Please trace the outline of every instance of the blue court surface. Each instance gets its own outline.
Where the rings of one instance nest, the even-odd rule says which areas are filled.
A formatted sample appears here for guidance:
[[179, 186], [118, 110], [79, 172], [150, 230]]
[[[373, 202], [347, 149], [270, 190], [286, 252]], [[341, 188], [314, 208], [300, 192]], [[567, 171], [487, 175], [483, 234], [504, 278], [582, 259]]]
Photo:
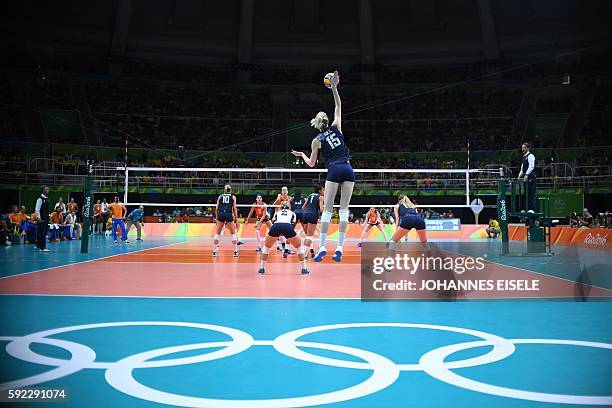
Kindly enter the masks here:
[[[3, 323], [0, 338], [5, 348], [0, 355], [2, 389], [27, 386], [68, 389], [71, 399], [61, 404], [24, 403], [17, 406], [122, 407], [184, 406], [191, 407], [290, 407], [323, 405], [343, 407], [540, 407], [612, 405], [612, 302], [563, 300], [413, 301], [364, 302], [357, 299], [188, 297], [24, 295], [5, 294], [0, 297], [0, 315]], [[35, 277], [43, 267], [62, 278], [62, 266], [93, 259], [120, 274], [129, 262], [112, 262], [114, 256], [127, 257], [147, 250], [164, 251], [169, 242], [160, 239], [124, 247], [93, 240], [90, 255], [78, 255], [76, 242], [61, 244], [43, 266], [37, 253], [28, 254], [29, 247], [8, 249], [27, 259], [18, 268], [15, 255], [5, 250], [1, 284], [22, 272]], [[96, 286], [108, 283], [83, 276], [84, 283], [95, 293]], [[169, 262], [160, 266], [178, 272], [181, 266]], [[136, 263], [130, 266], [147, 272], [147, 264]], [[206, 270], [200, 269], [201, 279], [207, 280]]]

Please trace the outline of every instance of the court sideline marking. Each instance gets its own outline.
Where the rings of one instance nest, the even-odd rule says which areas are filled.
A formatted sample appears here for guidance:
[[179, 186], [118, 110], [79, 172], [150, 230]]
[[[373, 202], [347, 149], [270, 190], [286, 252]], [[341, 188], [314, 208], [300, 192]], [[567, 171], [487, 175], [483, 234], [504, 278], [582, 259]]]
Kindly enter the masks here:
[[49, 267], [44, 268], [33, 271], [25, 272], [2, 277], [0, 277], [0, 281], [9, 278], [31, 274], [64, 267], [92, 262], [104, 259], [112, 258], [117, 256], [121, 256], [144, 251], [166, 247], [179, 244], [186, 242], [187, 241], [182, 241], [163, 245], [150, 247], [124, 253], [110, 255], [88, 260], [80, 261], [76, 262], [72, 262], [65, 265], [60, 265]]

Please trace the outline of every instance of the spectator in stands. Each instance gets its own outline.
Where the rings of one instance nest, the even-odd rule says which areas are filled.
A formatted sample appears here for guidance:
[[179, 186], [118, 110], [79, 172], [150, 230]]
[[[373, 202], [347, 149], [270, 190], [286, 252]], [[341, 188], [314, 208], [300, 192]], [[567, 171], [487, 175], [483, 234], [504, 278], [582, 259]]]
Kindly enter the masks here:
[[577, 212], [574, 212], [570, 215], [569, 220], [569, 226], [572, 227], [576, 227], [576, 228], [580, 227], [580, 221], [581, 221], [580, 217]]
[[43, 186], [40, 197], [37, 199], [35, 209], [35, 216], [37, 223], [37, 246], [41, 252], [50, 252], [46, 247], [47, 234], [48, 230], [49, 214], [49, 209], [48, 196], [49, 190], [48, 186]]
[[81, 239], [81, 225], [77, 223], [76, 212], [69, 212], [66, 216], [64, 221], [64, 225], [68, 232], [68, 239], [72, 241], [74, 232], [76, 239]]
[[500, 226], [498, 221], [492, 218], [489, 218], [489, 221], [488, 226], [486, 230], [487, 236], [487, 238], [497, 238], [497, 237], [501, 231]]
[[160, 217], [162, 214], [159, 209], [156, 209], [153, 214], [153, 216], [155, 216]]
[[126, 230], [128, 234], [132, 225], [136, 226], [137, 232], [137, 241], [142, 241], [141, 237], [142, 227], [144, 224], [144, 206], [140, 205], [139, 208], [135, 209], [128, 215], [127, 220], [127, 225]]
[[604, 227], [610, 229], [612, 229], [612, 211], [608, 211], [604, 214], [605, 216], [605, 223]]
[[448, 211], [443, 213], [442, 216], [442, 218], [446, 219], [450, 219], [455, 218], [455, 216], [452, 210], [453, 209], [449, 209]]
[[582, 216], [579, 223], [580, 227], [589, 228], [593, 227], [593, 223], [594, 221], [593, 217], [590, 213], [586, 207], [585, 209], [584, 207]]

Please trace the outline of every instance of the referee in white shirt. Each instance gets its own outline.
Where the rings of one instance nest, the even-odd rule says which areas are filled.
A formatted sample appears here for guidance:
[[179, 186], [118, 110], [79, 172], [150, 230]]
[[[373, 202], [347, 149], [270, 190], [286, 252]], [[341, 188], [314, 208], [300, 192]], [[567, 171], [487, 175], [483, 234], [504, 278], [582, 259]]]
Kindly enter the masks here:
[[536, 185], [535, 158], [534, 154], [529, 151], [530, 145], [526, 142], [521, 145], [521, 149], [523, 154], [520, 173], [519, 173], [518, 179], [525, 182], [525, 193], [527, 196], [527, 211], [533, 212], [536, 208]]

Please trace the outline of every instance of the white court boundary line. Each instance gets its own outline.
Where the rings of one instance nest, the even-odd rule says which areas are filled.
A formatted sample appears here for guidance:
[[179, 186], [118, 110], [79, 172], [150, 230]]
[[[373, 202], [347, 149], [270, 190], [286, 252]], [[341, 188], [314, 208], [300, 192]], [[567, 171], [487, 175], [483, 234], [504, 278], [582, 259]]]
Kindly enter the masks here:
[[[25, 272], [2, 277], [0, 277], [0, 281], [6, 279], [19, 276], [27, 275], [40, 272], [47, 271], [53, 269], [93, 262], [99, 260], [135, 253], [153, 249], [161, 248], [179, 244], [186, 242], [182, 241], [180, 242], [175, 242], [170, 244], [166, 244], [137, 250], [124, 253], [116, 254], [111, 255], [93, 259], [75, 262], [64, 265], [60, 265], [49, 267], [44, 268], [34, 271]], [[42, 256], [47, 256], [46, 254]]]

